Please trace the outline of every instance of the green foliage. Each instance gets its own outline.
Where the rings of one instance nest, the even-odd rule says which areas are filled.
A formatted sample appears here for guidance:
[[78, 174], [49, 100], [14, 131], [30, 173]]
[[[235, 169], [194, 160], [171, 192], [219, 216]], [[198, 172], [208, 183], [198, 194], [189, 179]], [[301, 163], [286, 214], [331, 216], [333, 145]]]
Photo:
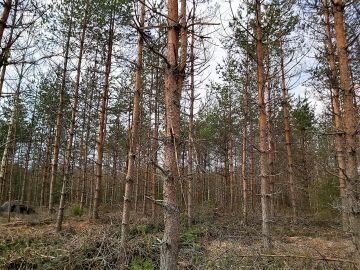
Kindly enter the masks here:
[[297, 130], [304, 131], [311, 129], [314, 126], [315, 122], [315, 115], [314, 108], [312, 108], [309, 101], [307, 97], [301, 98], [299, 97], [292, 111], [292, 118], [295, 126]]
[[315, 218], [320, 221], [323, 220], [333, 220], [335, 215], [339, 215], [340, 195], [338, 184], [338, 179], [332, 177], [330, 178], [322, 179], [315, 182], [312, 188], [313, 192], [312, 197], [317, 210], [316, 213]]
[[5, 241], [4, 243], [0, 244], [0, 254], [4, 254], [9, 251], [14, 251], [22, 249], [30, 246], [33, 240], [26, 236], [22, 236], [14, 240], [13, 242], [9, 241]]
[[153, 261], [149, 258], [143, 258], [139, 256], [135, 256], [132, 261], [131, 264], [131, 269], [134, 270], [153, 270], [155, 269]]
[[83, 208], [82, 210], [80, 204], [75, 204], [71, 205], [66, 211], [67, 211], [67, 216], [77, 216], [79, 217], [83, 215]]
[[192, 227], [183, 232], [180, 236], [180, 246], [184, 248], [191, 248], [195, 250], [201, 250], [202, 246], [201, 247], [200, 239], [205, 233], [204, 234], [204, 229], [201, 227]]
[[145, 235], [151, 233], [157, 232], [159, 231], [159, 227], [158, 227], [153, 224], [140, 224], [142, 225], [138, 225], [131, 228], [129, 232], [130, 235], [133, 236]]

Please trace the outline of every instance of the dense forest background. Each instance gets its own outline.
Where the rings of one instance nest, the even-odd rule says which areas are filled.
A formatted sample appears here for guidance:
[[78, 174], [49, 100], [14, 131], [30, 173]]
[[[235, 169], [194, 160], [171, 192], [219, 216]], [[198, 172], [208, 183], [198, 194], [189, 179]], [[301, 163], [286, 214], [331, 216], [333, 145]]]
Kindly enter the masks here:
[[[254, 269], [283, 269], [287, 263], [298, 269], [346, 269], [356, 269], [360, 264], [360, 211], [358, 149], [359, 132], [360, 38], [360, 5], [359, 1], [325, 0], [249, 0], [233, 1], [181, 0], [155, 1], [142, 0], [76, 1], [2, 0], [0, 31], [0, 203], [4, 203], [1, 223], [8, 224], [25, 218], [12, 213], [11, 203], [36, 210], [32, 221], [47, 224], [62, 237], [72, 222], [89, 221], [87, 230], [99, 231], [99, 224], [110, 224], [115, 227], [101, 229], [119, 234], [107, 244], [108, 251], [119, 250], [112, 265], [105, 259], [89, 263], [84, 269], [238, 269], [242, 265], [234, 262], [221, 266], [199, 259], [205, 256], [197, 245], [206, 228], [206, 236], [220, 239], [220, 228], [256, 236], [261, 250], [275, 251], [280, 240], [276, 237], [301, 231], [306, 226], [329, 226], [344, 237], [340, 242], [350, 249], [345, 258], [330, 258], [326, 255], [293, 255], [301, 261], [291, 262], [266, 252], [259, 265], [248, 254], [243, 261], [244, 265], [251, 263]], [[5, 240], [0, 247], [0, 262], [10, 269], [35, 269], [33, 264], [11, 257], [20, 252], [12, 250]], [[164, 236], [150, 240], [156, 248], [148, 255], [130, 251], [142, 245], [135, 239], [156, 231]], [[47, 268], [37, 261], [39, 269], [57, 269], [64, 261], [60, 260]], [[221, 51], [225, 56], [213, 71], [216, 54]], [[82, 269], [69, 259], [69, 269]], [[42, 259], [51, 261], [58, 256], [53, 254]], [[192, 256], [181, 253], [190, 247]], [[245, 245], [246, 241], [241, 238], [234, 242]], [[221, 220], [216, 228], [210, 225]]]

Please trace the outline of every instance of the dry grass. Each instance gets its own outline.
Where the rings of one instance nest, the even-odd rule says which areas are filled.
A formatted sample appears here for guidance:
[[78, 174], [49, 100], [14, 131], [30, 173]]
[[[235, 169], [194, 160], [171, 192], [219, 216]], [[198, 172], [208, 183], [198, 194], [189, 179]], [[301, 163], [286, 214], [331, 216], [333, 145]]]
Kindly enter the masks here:
[[[126, 254], [120, 247], [120, 213], [110, 213], [97, 222], [89, 222], [86, 217], [71, 217], [66, 219], [61, 234], [55, 232], [54, 220], [46, 214], [41, 213], [36, 216], [25, 216], [13, 217], [12, 222], [0, 224], [0, 269], [137, 269], [158, 269], [159, 257], [159, 248], [157, 244], [157, 238], [161, 238], [162, 230], [161, 224], [153, 224], [147, 219], [140, 216], [135, 216]], [[313, 225], [309, 224], [290, 227], [286, 224], [277, 224], [274, 228], [274, 249], [270, 252], [262, 249], [260, 223], [245, 225], [235, 217], [227, 216], [219, 216], [216, 221], [212, 218], [188, 230], [184, 229], [181, 239], [181, 249], [179, 261], [180, 269], [292, 269], [356, 269], [351, 261], [353, 250], [349, 236], [336, 227]], [[136, 268], [133, 263], [135, 259], [142, 262], [142, 258], [149, 260], [153, 268]]]

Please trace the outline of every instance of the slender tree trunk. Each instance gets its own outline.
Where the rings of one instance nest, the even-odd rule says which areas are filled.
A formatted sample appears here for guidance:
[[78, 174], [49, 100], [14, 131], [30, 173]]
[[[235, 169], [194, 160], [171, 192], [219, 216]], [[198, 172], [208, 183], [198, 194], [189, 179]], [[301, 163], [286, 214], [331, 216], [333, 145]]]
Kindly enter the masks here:
[[47, 185], [46, 184], [47, 180], [48, 182], [49, 165], [48, 163], [50, 158], [51, 152], [51, 144], [53, 140], [53, 136], [52, 132], [53, 130], [51, 126], [52, 125], [49, 125], [48, 130], [47, 143], [45, 152], [45, 156], [44, 163], [45, 161], [42, 177], [42, 182], [41, 180], [42, 186], [41, 191], [40, 206], [44, 206], [45, 202], [45, 194], [46, 194], [45, 190]]
[[262, 30], [261, 21], [261, 0], [256, 0], [256, 36], [257, 58], [258, 87], [258, 94], [259, 116], [259, 125], [260, 139], [259, 143], [260, 159], [260, 167], [261, 189], [262, 222], [262, 226], [263, 242], [265, 249], [271, 249], [270, 227], [269, 214], [269, 210], [270, 202], [268, 194], [268, 183], [269, 175], [268, 164], [267, 133], [267, 121], [265, 101], [264, 93], [265, 83], [264, 73], [263, 52]]
[[[32, 150], [33, 136], [33, 131], [35, 123], [36, 108], [36, 104], [35, 102], [34, 108], [32, 114], [31, 122], [30, 127], [30, 132], [29, 141], [27, 145], [27, 149], [25, 154], [24, 175], [21, 188], [20, 198], [20, 202], [23, 203], [24, 203], [25, 199], [27, 201], [28, 198], [25, 198], [26, 193], [25, 192], [25, 191], [27, 187], [29, 166], [31, 150]], [[34, 98], [37, 99], [37, 97]]]
[[72, 19], [69, 23], [67, 34], [64, 59], [62, 80], [61, 85], [59, 96], [59, 102], [58, 109], [56, 117], [55, 132], [55, 137], [54, 141], [52, 163], [50, 181], [49, 198], [49, 202], [48, 209], [49, 213], [54, 213], [54, 201], [55, 185], [57, 176], [60, 145], [61, 140], [62, 128], [62, 120], [63, 112], [65, 104], [66, 80], [67, 75], [68, 63], [70, 47], [70, 40], [72, 31], [72, 27], [73, 21], [72, 23]]
[[0, 165], [0, 188], [1, 186], [0, 194], [2, 195], [4, 194], [5, 178], [6, 167], [8, 164], [8, 162], [11, 157], [11, 148], [14, 143], [13, 141], [15, 137], [14, 137], [16, 121], [17, 107], [18, 109], [21, 88], [22, 80], [24, 76], [24, 72], [25, 64], [22, 64], [19, 76], [18, 81], [14, 95], [14, 103], [10, 118], [8, 130], [4, 147], [4, 149]]
[[16, 126], [15, 126], [12, 140], [11, 159], [11, 167], [9, 175], [9, 185], [8, 196], [8, 200], [9, 206], [7, 216], [7, 221], [9, 224], [11, 217], [11, 207], [13, 183], [13, 175], [14, 165], [13, 167], [15, 153], [16, 147], [16, 136], [15, 132], [16, 130]]
[[248, 204], [248, 182], [246, 169], [247, 163], [247, 125], [245, 124], [243, 128], [242, 135], [242, 160], [241, 169], [243, 194], [243, 218], [245, 223], [247, 222]]
[[[152, 173], [152, 189], [151, 187], [152, 195], [152, 205], [151, 216], [153, 221], [155, 220], [156, 214], [156, 209], [157, 209], [156, 205], [157, 191], [156, 193], [157, 187], [157, 166], [156, 168], [158, 161], [158, 150], [159, 144], [158, 140], [159, 132], [159, 98], [160, 84], [159, 75], [159, 71], [157, 68], [156, 73], [156, 80], [154, 108], [154, 127], [152, 153], [153, 157], [152, 164], [153, 162]], [[157, 63], [159, 64], [159, 57]]]
[[330, 85], [332, 106], [333, 122], [334, 127], [336, 132], [335, 138], [336, 160], [337, 158], [338, 173], [340, 193], [342, 208], [341, 215], [342, 213], [342, 224], [344, 229], [347, 227], [348, 221], [347, 211], [346, 206], [347, 206], [346, 199], [346, 192], [345, 183], [346, 179], [345, 168], [346, 168], [344, 151], [345, 136], [344, 138], [342, 123], [342, 114], [340, 106], [340, 94], [339, 85], [337, 79], [337, 70], [336, 63], [335, 52], [332, 41], [332, 35], [331, 31], [328, 1], [327, 0], [323, 0], [323, 6], [325, 25], [325, 44], [327, 52], [329, 67], [329, 79]]
[[194, 51], [195, 47], [195, 27], [194, 27], [196, 7], [196, 2], [197, 1], [193, 0], [192, 15], [191, 37], [190, 52], [190, 106], [188, 128], [188, 183], [187, 204], [188, 226], [190, 227], [193, 222], [193, 190], [194, 182], [193, 167], [194, 145], [193, 140], [194, 142], [193, 133], [194, 108], [195, 96], [195, 76], [194, 72], [195, 66], [194, 68], [195, 62], [195, 55]]
[[250, 141], [252, 145], [250, 150], [250, 179], [251, 199], [251, 208], [254, 212], [255, 208], [255, 197], [256, 192], [257, 182], [255, 175], [255, 156], [254, 147], [253, 145], [255, 145], [255, 134], [252, 120], [250, 120]]
[[[230, 207], [231, 213], [234, 209], [234, 205], [236, 201], [235, 182], [235, 175], [234, 156], [234, 147], [232, 131], [231, 130], [230, 132], [229, 147], [228, 151], [229, 155], [229, 171], [230, 191]], [[231, 128], [232, 123], [230, 122], [229, 121], [230, 129], [232, 130], [232, 126]], [[230, 114], [231, 116], [231, 111]]]
[[357, 111], [354, 101], [354, 89], [351, 81], [349, 61], [344, 26], [344, 13], [345, 3], [341, 0], [333, 0], [333, 6], [334, 24], [336, 40], [336, 45], [339, 58], [340, 84], [341, 90], [343, 94], [343, 117], [343, 126], [345, 134], [345, 156], [346, 164], [345, 168], [346, 182], [347, 209], [349, 212], [349, 227], [355, 247], [355, 254], [358, 265], [360, 265], [360, 237], [359, 233], [360, 229], [360, 212], [359, 183], [357, 155], [357, 135], [358, 131], [357, 126], [358, 122]]
[[[97, 69], [97, 55], [96, 53], [95, 60], [93, 78], [90, 95], [88, 102], [85, 107], [84, 112], [85, 110], [85, 116], [87, 113], [86, 120], [86, 128], [84, 142], [82, 152], [82, 156], [81, 179], [81, 191], [80, 206], [81, 210], [84, 209], [85, 204], [88, 197], [86, 193], [87, 172], [88, 166], [88, 149], [90, 141], [89, 142], [91, 127], [91, 109], [93, 104], [94, 94], [96, 86], [95, 77], [95, 73]], [[85, 119], [84, 117], [84, 121], [85, 123]]]
[[[275, 159], [274, 142], [273, 128], [272, 111], [272, 86], [270, 82], [268, 83], [267, 92], [267, 101], [268, 133], [268, 145], [269, 151], [268, 155], [269, 173], [269, 183], [270, 199], [269, 197], [270, 203], [270, 216], [273, 217], [275, 212], [274, 205], [275, 183], [275, 170], [274, 163]], [[269, 73], [268, 76], [272, 76]]]
[[[124, 201], [121, 231], [121, 243], [124, 248], [125, 246], [128, 235], [130, 213], [131, 207], [131, 199], [134, 179], [135, 177], [135, 168], [137, 156], [135, 155], [137, 154], [140, 118], [140, 114], [141, 108], [140, 109], [141, 96], [143, 84], [142, 76], [143, 60], [143, 52], [144, 40], [140, 28], [139, 30], [138, 44], [137, 59], [137, 63], [135, 75], [134, 104], [133, 102], [133, 115], [129, 145], [128, 164], [126, 178]], [[142, 26], [143, 28], [145, 19], [145, 3], [141, 1], [140, 12], [140, 19], [139, 23], [141, 29]]]
[[[112, 176], [111, 191], [111, 196], [110, 203], [112, 207], [114, 203], [116, 195], [116, 189], [118, 176], [117, 171], [118, 173], [118, 166], [119, 150], [119, 146], [117, 142], [115, 145], [115, 148], [113, 154]], [[119, 115], [116, 119], [116, 134], [118, 135], [115, 140], [119, 140], [120, 124], [120, 120]]]
[[287, 154], [287, 161], [288, 179], [290, 195], [290, 199], [292, 211], [292, 217], [294, 222], [296, 221], [297, 213], [297, 208], [295, 194], [296, 194], [293, 167], [293, 159], [291, 143], [291, 137], [289, 109], [289, 103], [288, 92], [286, 86], [285, 75], [284, 58], [284, 54], [282, 45], [282, 41], [280, 41], [280, 55], [281, 77], [282, 101], [283, 112], [284, 116], [284, 124], [285, 142]]
[[246, 80], [244, 86], [244, 119], [242, 137], [242, 159], [241, 168], [243, 195], [243, 218], [245, 223], [247, 222], [248, 210], [248, 204], [249, 206], [248, 197], [248, 181], [246, 169], [247, 167], [247, 160], [248, 128], [249, 106], [248, 87], [249, 89], [249, 58], [247, 54], [246, 63]]
[[[143, 188], [144, 186], [143, 197], [143, 207], [142, 211], [143, 215], [147, 215], [147, 204], [148, 206], [147, 200], [149, 185], [148, 185], [150, 181], [150, 163], [149, 163], [151, 152], [151, 122], [150, 124], [147, 131], [147, 142], [149, 142], [146, 147], [146, 153], [144, 159], [145, 162], [144, 167], [146, 167], [146, 171], [144, 173], [144, 183]], [[151, 102], [150, 102], [149, 107], [150, 107], [149, 111], [149, 115], [152, 115], [152, 109]], [[151, 84], [153, 88], [153, 78]], [[151, 93], [150, 95], [150, 99], [151, 101]]]
[[85, 36], [87, 28], [88, 18], [88, 6], [86, 6], [85, 9], [83, 22], [82, 27], [82, 31], [80, 39], [79, 56], [77, 67], [77, 72], [75, 81], [73, 102], [72, 107], [70, 125], [68, 132], [64, 163], [64, 171], [62, 185], [60, 200], [59, 209], [57, 219], [56, 230], [61, 231], [64, 214], [66, 190], [67, 190], [70, 176], [70, 170], [74, 138], [76, 126], [76, 118], [78, 107], [78, 102], [80, 82], [81, 72], [81, 68], [83, 56], [84, 48]]
[[[135, 167], [137, 169], [134, 169], [136, 177], [135, 178], [135, 188], [134, 205], [134, 210], [136, 214], [138, 210], [138, 203], [139, 189], [140, 185], [139, 184], [140, 174], [141, 154], [141, 150], [140, 152], [141, 147], [141, 146], [137, 148], [137, 153], [135, 154], [137, 157]], [[140, 121], [141, 123], [141, 120]], [[139, 138], [138, 139], [139, 141]]]
[[111, 68], [112, 52], [113, 46], [114, 28], [114, 24], [115, 16], [112, 12], [111, 16], [109, 29], [108, 46], [107, 57], [105, 67], [105, 74], [103, 90], [101, 94], [100, 112], [99, 125], [99, 131], [97, 143], [97, 149], [96, 172], [95, 174], [96, 178], [95, 189], [93, 201], [93, 207], [92, 218], [96, 219], [100, 218], [98, 213], [100, 202], [100, 193], [102, 178], [103, 154], [105, 137], [106, 127], [106, 115], [109, 91], [109, 80]]

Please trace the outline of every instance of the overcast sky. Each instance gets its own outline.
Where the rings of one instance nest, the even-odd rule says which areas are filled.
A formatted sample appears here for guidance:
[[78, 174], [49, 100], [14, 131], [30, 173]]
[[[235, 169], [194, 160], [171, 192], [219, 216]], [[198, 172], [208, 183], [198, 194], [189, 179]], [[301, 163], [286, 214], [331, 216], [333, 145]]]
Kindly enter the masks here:
[[[226, 57], [226, 53], [221, 42], [222, 37], [230, 34], [228, 27], [230, 21], [232, 17], [232, 10], [235, 14], [237, 10], [241, 1], [241, 0], [212, 0], [212, 5], [216, 5], [219, 7], [217, 11], [217, 15], [215, 19], [216, 23], [220, 23], [220, 25], [212, 29], [216, 32], [211, 33], [211, 42], [213, 45], [213, 51], [214, 53], [212, 59], [209, 64], [210, 66], [208, 70], [207, 69], [208, 78], [213, 81], [220, 81], [219, 77], [216, 73], [216, 66], [223, 63], [223, 59]], [[289, 92], [297, 96], [304, 96], [306, 91], [308, 92], [307, 95], [314, 107], [317, 113], [321, 112], [323, 108], [323, 104], [317, 99], [315, 95], [312, 95], [307, 87], [302, 84], [308, 79], [308, 75], [304, 72], [298, 77], [294, 78], [294, 81], [289, 83], [292, 87]], [[305, 67], [311, 65], [313, 62], [311, 55], [305, 57], [300, 64]], [[231, 8], [229, 2], [231, 1]]]

